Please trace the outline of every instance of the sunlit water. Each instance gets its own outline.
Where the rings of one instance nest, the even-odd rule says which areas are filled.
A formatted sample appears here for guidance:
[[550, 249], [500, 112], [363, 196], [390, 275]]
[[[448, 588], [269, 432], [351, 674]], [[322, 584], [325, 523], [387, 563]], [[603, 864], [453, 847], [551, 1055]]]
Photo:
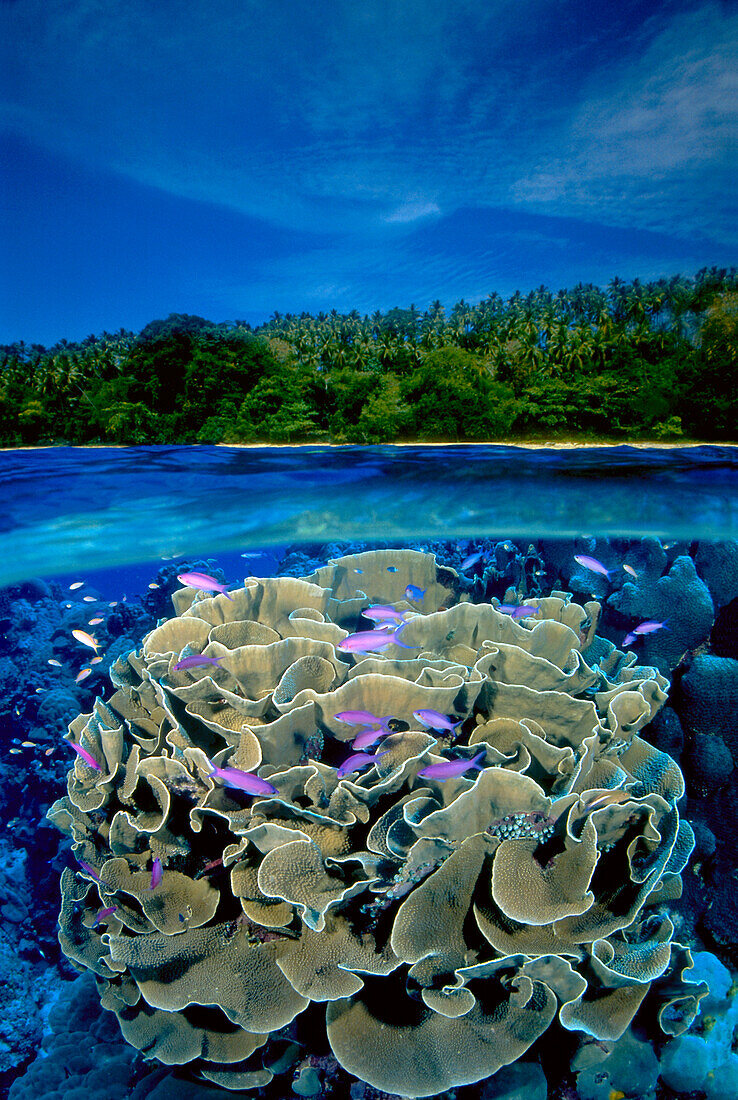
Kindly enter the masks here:
[[[619, 592], [634, 579], [621, 565], [663, 550], [664, 579], [677, 561], [688, 558], [698, 586], [710, 585], [715, 607], [703, 635], [685, 641], [685, 669], [697, 653], [735, 659], [736, 543], [738, 536], [738, 458], [733, 448], [536, 450], [514, 447], [465, 445], [444, 447], [280, 448], [163, 447], [107, 449], [58, 448], [0, 453], [0, 661], [4, 693], [0, 722], [5, 771], [0, 827], [5, 867], [0, 984], [10, 971], [19, 988], [0, 1038], [0, 1092], [34, 1056], [33, 1039], [20, 1051], [24, 997], [29, 998], [28, 1017], [36, 1019], [31, 990], [40, 986], [56, 996], [59, 972], [72, 976], [54, 941], [58, 877], [70, 854], [55, 855], [58, 835], [43, 822], [47, 805], [62, 792], [68, 759], [58, 745], [68, 715], [45, 728], [38, 711], [47, 696], [62, 687], [87, 711], [96, 695], [110, 697], [106, 659], [97, 666], [70, 638], [71, 628], [105, 631], [107, 616], [133, 608], [111, 640], [111, 647], [140, 642], [131, 623], [139, 621], [141, 633], [172, 612], [169, 590], [180, 562], [203, 561], [235, 588], [248, 576], [308, 572], [328, 556], [379, 545], [435, 549], [439, 562], [455, 567], [481, 547], [492, 562], [495, 545], [510, 539], [512, 556], [541, 566], [483, 582], [484, 562], [466, 568], [466, 579], [478, 578], [475, 599], [502, 598], [514, 581], [522, 599], [562, 586], [580, 603], [595, 596], [605, 606], [600, 633], [619, 645], [635, 623], [623, 615]], [[690, 790], [689, 738], [680, 764], [688, 777], [688, 816], [715, 829], [721, 867], [736, 859], [725, 852], [738, 832], [727, 813], [722, 835], [714, 819], [715, 803], [695, 780]], [[574, 553], [603, 555], [612, 573], [608, 579], [575, 566]], [[658, 650], [655, 639], [641, 636], [635, 644], [644, 663]], [[694, 930], [690, 909], [699, 903], [692, 894], [682, 903], [688, 941]], [[738, 717], [721, 713], [721, 729]], [[23, 882], [24, 897], [17, 898], [16, 882]]]
[[588, 534], [696, 539], [734, 537], [738, 530], [738, 460], [735, 449], [720, 447], [674, 449], [594, 448], [561, 451], [471, 444], [445, 447], [237, 448], [218, 447], [62, 448], [0, 452], [0, 585], [36, 575], [46, 576], [194, 554], [217, 555], [295, 541], [448, 539], [519, 534], [560, 537]]

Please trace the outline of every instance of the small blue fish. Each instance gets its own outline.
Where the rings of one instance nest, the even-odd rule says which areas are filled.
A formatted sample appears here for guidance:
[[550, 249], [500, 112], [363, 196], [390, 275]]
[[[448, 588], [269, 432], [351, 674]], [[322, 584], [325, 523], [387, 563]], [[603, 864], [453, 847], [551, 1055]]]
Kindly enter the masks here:
[[398, 567], [394, 566], [390, 566], [386, 568], [388, 572], [395, 573], [398, 571]]
[[422, 600], [427, 589], [421, 590], [418, 585], [408, 584], [405, 589], [405, 595], [408, 600], [418, 601]]
[[354, 571], [355, 573], [359, 574], [363, 574], [364, 571], [363, 570], [359, 568], [355, 568]]
[[486, 557], [482, 551], [478, 551], [467, 556], [461, 563], [459, 567], [460, 571], [465, 571], [482, 561]]

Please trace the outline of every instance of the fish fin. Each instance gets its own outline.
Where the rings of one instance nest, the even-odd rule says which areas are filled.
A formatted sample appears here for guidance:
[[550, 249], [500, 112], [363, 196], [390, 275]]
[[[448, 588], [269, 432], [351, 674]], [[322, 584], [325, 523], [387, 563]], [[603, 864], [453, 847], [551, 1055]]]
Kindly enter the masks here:
[[405, 629], [407, 623], [403, 623], [402, 625], [398, 627], [394, 633], [393, 642], [397, 645], [403, 648], [414, 649], [420, 649], [420, 646], [414, 646], [408, 645], [397, 640], [397, 636], [401, 631]]

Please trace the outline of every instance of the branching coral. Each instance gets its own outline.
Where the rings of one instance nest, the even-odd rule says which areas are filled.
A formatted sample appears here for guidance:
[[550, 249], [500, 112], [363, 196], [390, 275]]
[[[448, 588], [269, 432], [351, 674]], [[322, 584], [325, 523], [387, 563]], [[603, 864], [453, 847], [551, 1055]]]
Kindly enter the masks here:
[[[664, 1031], [673, 1035], [688, 1025], [706, 988], [684, 979], [690, 953], [674, 942], [664, 904], [677, 896], [694, 837], [676, 810], [684, 785], [677, 764], [638, 735], [666, 700], [667, 679], [595, 638], [599, 604], [576, 605], [565, 592], [538, 599], [536, 613], [517, 622], [490, 605], [458, 602], [458, 576], [426, 553], [387, 550], [337, 559], [306, 578], [249, 579], [228, 598], [182, 589], [173, 596], [177, 615], [149, 632], [140, 651], [118, 660], [111, 671], [115, 693], [69, 727], [102, 770], [75, 759], [66, 794], [48, 815], [72, 840], [80, 868], [64, 873], [60, 940], [71, 960], [96, 974], [104, 1006], [117, 1014], [127, 1040], [164, 1063], [188, 1063], [196, 1075], [235, 1090], [266, 1084], [278, 1059], [268, 1051], [325, 1008], [327, 1039], [338, 1062], [350, 1073], [387, 1092], [423, 1097], [485, 1077], [517, 1059], [555, 1022], [589, 1042], [622, 1036], [640, 1005], [649, 1002]], [[374, 766], [339, 779], [337, 772], [356, 730], [334, 716], [351, 709], [392, 717]], [[377, 601], [407, 613], [401, 639], [376, 653], [346, 654], [335, 647], [347, 633], [363, 630], [361, 612]], [[255, 773], [272, 786], [257, 796], [224, 784], [211, 765]], [[418, 776], [429, 764], [481, 754], [480, 769], [445, 779]], [[456, 716], [462, 725], [447, 738], [419, 723], [413, 712], [429, 709]], [[219, 664], [175, 670], [182, 657], [198, 653], [221, 658]], [[408, 583], [426, 591], [422, 604], [404, 597]], [[164, 869], [160, 884], [150, 873], [156, 859]]]

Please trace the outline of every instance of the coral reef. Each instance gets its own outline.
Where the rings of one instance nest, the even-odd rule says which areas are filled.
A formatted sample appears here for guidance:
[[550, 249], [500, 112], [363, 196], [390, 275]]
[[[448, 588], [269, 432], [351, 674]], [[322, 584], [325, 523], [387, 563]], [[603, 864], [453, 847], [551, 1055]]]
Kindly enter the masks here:
[[[4, 1095], [4, 1088], [31, 1058], [41, 1041], [44, 1005], [53, 988], [61, 981], [46, 950], [40, 945], [47, 942], [44, 931], [50, 941], [52, 925], [52, 905], [54, 925], [58, 906], [58, 898], [49, 899], [48, 915], [36, 900], [37, 889], [33, 877], [36, 863], [25, 849], [0, 836], [0, 1096]], [[53, 946], [57, 955], [60, 947], [54, 937]]]
[[[47, 1020], [39, 1055], [23, 1076], [15, 1081], [9, 1092], [9, 1100], [67, 1100], [71, 1096], [104, 1097], [108, 1100], [127, 1100], [133, 1076], [132, 1068], [137, 1059], [137, 1051], [121, 1045], [110, 1015], [100, 1012], [93, 979], [87, 975], [73, 982], [63, 983], [47, 1007]], [[76, 1081], [75, 1092], [70, 1092], [70, 1077]]]
[[[378, 550], [335, 559], [305, 577], [251, 578], [227, 596], [180, 589], [172, 595], [176, 612], [109, 668], [115, 692], [72, 721], [69, 732], [95, 763], [75, 758], [64, 795], [47, 815], [70, 839], [79, 867], [63, 871], [60, 943], [76, 967], [94, 972], [103, 1006], [116, 1015], [127, 1042], [168, 1066], [188, 1066], [194, 1078], [232, 1090], [259, 1089], [292, 1064], [299, 1095], [310, 1095], [320, 1067], [300, 1062], [300, 1035], [325, 1021], [326, 1054], [370, 1088], [407, 1096], [428, 1096], [488, 1077], [521, 1057], [552, 1025], [581, 1040], [584, 1049], [619, 1040], [639, 1010], [668, 1036], [686, 1029], [708, 987], [689, 980], [690, 952], [676, 941], [665, 905], [676, 897], [695, 838], [676, 808], [685, 788], [675, 760], [639, 736], [666, 701], [667, 678], [596, 634], [602, 606], [596, 599], [579, 606], [562, 590], [536, 599], [537, 611], [516, 621], [490, 604], [463, 599], [472, 582], [419, 551]], [[356, 730], [335, 716], [350, 709], [391, 717], [376, 762], [362, 774], [337, 775]], [[407, 617], [401, 636], [377, 653], [338, 649], [349, 633], [368, 629], [361, 611], [390, 602]], [[443, 737], [414, 716], [425, 708], [454, 716], [456, 734]], [[447, 778], [418, 774], [450, 757], [482, 765]], [[502, 583], [534, 558], [511, 552], [494, 566]], [[176, 669], [179, 660], [197, 654], [220, 659], [218, 665]], [[425, 591], [422, 601], [405, 598], [408, 584]]]
[[708, 1100], [732, 1100], [738, 1093], [738, 1056], [733, 1052], [738, 1031], [738, 997], [730, 973], [715, 956], [708, 952], [696, 952], [694, 956], [694, 975], [708, 984], [710, 992], [700, 1003], [700, 1012], [688, 1033], [666, 1044], [660, 1058], [660, 1075], [664, 1083], [679, 1091], [702, 1091]]

